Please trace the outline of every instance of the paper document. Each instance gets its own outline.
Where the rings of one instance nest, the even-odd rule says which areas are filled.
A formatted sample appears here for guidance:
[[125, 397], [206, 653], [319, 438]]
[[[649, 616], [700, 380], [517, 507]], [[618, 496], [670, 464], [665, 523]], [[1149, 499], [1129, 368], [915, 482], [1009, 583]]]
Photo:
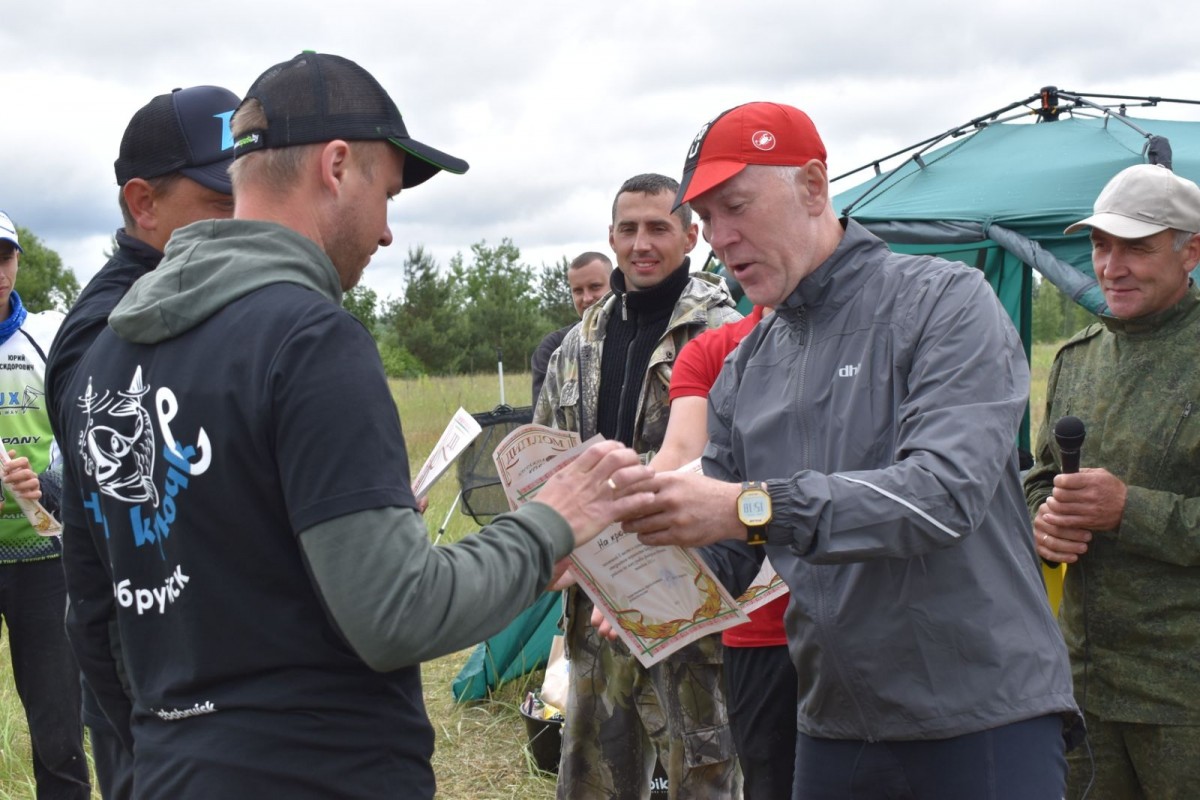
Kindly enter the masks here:
[[741, 608], [748, 613], [757, 609], [789, 591], [788, 587], [772, 566], [768, 558], [765, 558], [759, 572], [750, 585], [737, 600]]
[[[655, 547], [642, 545], [635, 535], [622, 532], [619, 525], [612, 525], [571, 555], [572, 570], [582, 588], [643, 666], [650, 666], [697, 639], [749, 620], [700, 557], [687, 549], [675, 546]], [[503, 486], [514, 508], [532, 499], [553, 474], [570, 464], [587, 447], [602, 439], [598, 436], [580, 445], [575, 434], [528, 424], [513, 431], [496, 449], [494, 455]]]
[[[579, 436], [574, 432], [551, 429], [543, 426], [529, 424], [514, 429], [492, 452], [500, 481], [511, 508], [515, 509], [532, 497], [555, 472], [569, 464], [581, 450]], [[547, 467], [549, 462], [573, 451], [572, 456], [556, 464], [553, 469]]]
[[416, 500], [424, 497], [455, 460], [481, 432], [481, 425], [461, 407], [456, 412], [431, 453], [413, 481], [412, 489]]
[[[38, 501], [21, 498], [14, 495], [15, 500], [35, 531], [41, 536], [56, 536], [62, 534], [62, 526]], [[4, 448], [0, 446], [0, 463], [6, 464], [11, 460]]]

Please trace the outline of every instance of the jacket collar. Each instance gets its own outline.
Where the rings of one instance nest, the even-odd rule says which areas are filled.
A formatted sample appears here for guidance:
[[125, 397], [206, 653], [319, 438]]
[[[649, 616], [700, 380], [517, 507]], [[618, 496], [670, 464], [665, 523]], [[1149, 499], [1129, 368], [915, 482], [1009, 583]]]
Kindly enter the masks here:
[[806, 309], [810, 312], [817, 308], [834, 310], [856, 294], [869, 275], [868, 267], [873, 264], [873, 260], [864, 257], [867, 252], [886, 245], [859, 223], [851, 218], [843, 218], [844, 233], [833, 253], [812, 272], [803, 278], [777, 311]]
[[1113, 334], [1132, 336], [1173, 332], [1184, 325], [1192, 312], [1200, 303], [1200, 289], [1189, 278], [1189, 287], [1183, 298], [1171, 307], [1157, 313], [1133, 319], [1122, 319], [1107, 315], [1100, 315], [1100, 321]]
[[670, 310], [677, 302], [688, 281], [691, 260], [686, 256], [680, 266], [670, 273], [658, 284], [647, 289], [628, 292], [624, 274], [618, 268], [611, 271], [610, 286], [617, 302], [631, 312], [639, 314]]
[[[681, 291], [677, 291], [673, 299], [673, 308], [667, 326], [667, 334], [684, 325], [707, 325], [709, 310], [721, 306], [728, 306], [731, 310], [736, 307], [723, 279], [713, 273], [701, 272], [689, 274], [686, 270], [690, 264], [690, 259], [686, 258], [681, 268], [684, 279]], [[603, 299], [585, 310], [580, 326], [581, 341], [586, 342], [603, 340], [609, 315], [621, 313], [621, 295], [614, 290]]]
[[127, 233], [123, 227], [117, 230], [114, 238], [119, 249], [123, 251], [126, 258], [151, 270], [157, 267], [163, 257], [163, 253], [151, 245]]

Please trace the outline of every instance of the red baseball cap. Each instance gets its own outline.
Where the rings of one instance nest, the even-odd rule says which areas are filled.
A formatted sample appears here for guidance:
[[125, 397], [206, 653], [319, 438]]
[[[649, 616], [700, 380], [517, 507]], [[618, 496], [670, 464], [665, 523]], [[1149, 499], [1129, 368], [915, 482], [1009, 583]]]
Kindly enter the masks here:
[[826, 149], [812, 121], [803, 111], [788, 105], [766, 102], [752, 102], [727, 110], [703, 126], [693, 141], [685, 161], [683, 176], [675, 202], [678, 207], [739, 173], [749, 164], [792, 166], [802, 166], [814, 159], [826, 163]]

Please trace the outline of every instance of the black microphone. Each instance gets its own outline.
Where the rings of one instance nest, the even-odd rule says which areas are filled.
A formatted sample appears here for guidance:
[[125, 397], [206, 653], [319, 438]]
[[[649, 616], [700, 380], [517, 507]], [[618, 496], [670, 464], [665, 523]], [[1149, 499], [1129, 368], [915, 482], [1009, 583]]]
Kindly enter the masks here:
[[1085, 437], [1085, 427], [1083, 422], [1075, 416], [1067, 416], [1058, 420], [1053, 429], [1054, 437], [1060, 452], [1061, 466], [1061, 472], [1065, 474], [1077, 473], [1079, 469], [1080, 456]]

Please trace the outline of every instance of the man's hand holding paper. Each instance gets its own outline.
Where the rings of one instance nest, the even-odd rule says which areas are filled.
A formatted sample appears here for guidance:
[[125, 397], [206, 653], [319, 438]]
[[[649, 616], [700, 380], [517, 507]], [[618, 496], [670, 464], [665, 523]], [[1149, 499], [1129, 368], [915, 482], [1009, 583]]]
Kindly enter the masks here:
[[597, 607], [603, 608], [611, 621], [620, 620], [621, 638], [647, 667], [697, 638], [748, 619], [699, 558], [683, 548], [650, 548], [620, 530], [619, 520], [644, 518], [652, 513], [658, 502], [652, 492], [658, 485], [652, 469], [641, 465], [638, 457], [614, 441], [580, 445], [574, 433], [530, 425], [514, 430], [496, 449], [494, 456], [504, 490], [514, 508], [533, 499], [550, 504], [570, 522], [578, 537], [569, 570], [556, 570], [552, 590], [577, 581]]
[[650, 490], [653, 471], [641, 463], [638, 454], [615, 441], [603, 441], [589, 447], [569, 465], [554, 474], [538, 491], [536, 501], [553, 507], [569, 523], [575, 534], [577, 547], [589, 541], [614, 522], [629, 516], [640, 516], [649, 509], [655, 498]]
[[650, 487], [655, 499], [641, 515], [630, 514], [623, 517], [623, 531], [637, 534], [641, 543], [654, 546], [675, 545], [686, 547], [700, 547], [724, 539], [746, 538], [746, 529], [737, 518], [736, 509], [740, 486], [681, 469], [656, 475]]

